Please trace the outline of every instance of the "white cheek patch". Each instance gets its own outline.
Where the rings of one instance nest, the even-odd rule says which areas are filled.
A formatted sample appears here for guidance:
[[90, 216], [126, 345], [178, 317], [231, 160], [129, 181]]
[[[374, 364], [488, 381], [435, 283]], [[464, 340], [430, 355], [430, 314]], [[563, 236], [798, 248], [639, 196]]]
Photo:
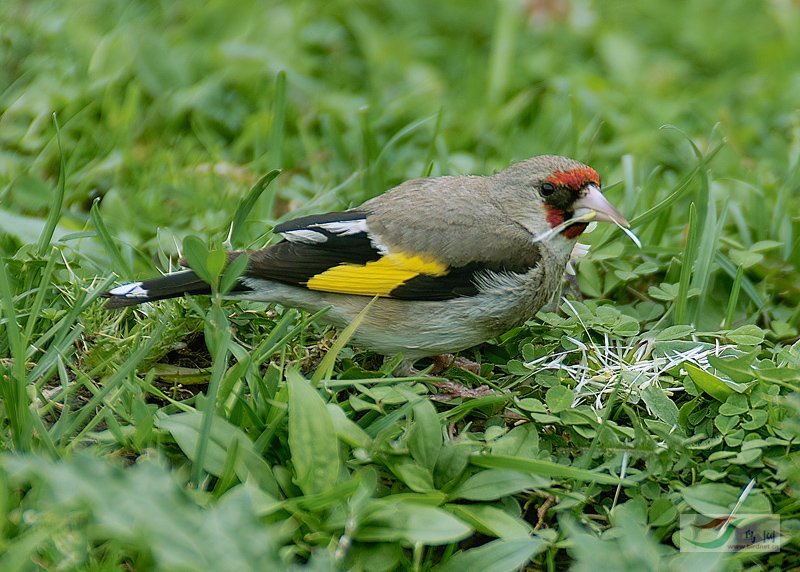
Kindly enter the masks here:
[[118, 297], [137, 298], [148, 298], [148, 291], [142, 287], [143, 283], [141, 282], [135, 282], [121, 285], [110, 290], [109, 295]]

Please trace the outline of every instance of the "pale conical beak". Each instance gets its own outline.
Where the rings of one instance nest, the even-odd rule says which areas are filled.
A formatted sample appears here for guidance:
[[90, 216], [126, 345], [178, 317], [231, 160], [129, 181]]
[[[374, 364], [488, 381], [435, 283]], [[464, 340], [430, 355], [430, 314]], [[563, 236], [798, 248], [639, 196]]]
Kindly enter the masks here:
[[586, 215], [590, 211], [594, 212], [595, 218], [598, 221], [610, 222], [615, 223], [626, 228], [630, 228], [630, 224], [622, 214], [617, 211], [601, 192], [598, 186], [591, 184], [586, 187], [586, 194], [574, 202], [575, 212], [575, 219], [581, 215]]

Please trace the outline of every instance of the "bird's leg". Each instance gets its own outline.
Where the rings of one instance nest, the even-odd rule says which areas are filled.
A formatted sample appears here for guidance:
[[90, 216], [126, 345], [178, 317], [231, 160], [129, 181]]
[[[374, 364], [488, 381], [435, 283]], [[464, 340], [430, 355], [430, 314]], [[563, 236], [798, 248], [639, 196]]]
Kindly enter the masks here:
[[[577, 266], [579, 261], [588, 254], [590, 246], [577, 241], [574, 246], [565, 270], [565, 278], [571, 288], [570, 289], [577, 299], [583, 301], [583, 296], [580, 289], [577, 278]], [[560, 293], [558, 298], [560, 301]]]
[[439, 355], [431, 356], [432, 368], [429, 372], [433, 375], [437, 375], [449, 368], [454, 364], [456, 358], [454, 354], [441, 354]]
[[542, 312], [557, 312], [559, 307], [563, 290], [563, 283], [559, 283], [557, 290], [543, 306], [540, 310]]
[[[420, 370], [413, 366], [417, 360], [411, 359], [403, 359], [393, 370], [393, 374], [398, 377], [414, 377], [420, 375]], [[392, 359], [388, 356], [386, 356], [386, 361]]]
[[456, 356], [452, 354], [442, 354], [440, 355], [432, 356], [433, 368], [430, 373], [434, 375], [438, 374], [451, 367], [455, 367], [469, 371], [475, 374], [480, 374], [480, 364], [461, 356]]
[[[460, 398], [476, 398], [493, 394], [492, 389], [487, 385], [481, 385], [475, 388], [469, 387], [458, 381], [447, 380], [443, 381], [436, 381], [432, 380], [428, 384], [433, 385], [438, 389], [438, 393], [430, 396], [433, 401], [449, 401]], [[431, 356], [432, 366], [425, 375], [433, 377], [451, 367], [458, 367], [469, 371], [477, 375], [480, 373], [480, 364], [463, 357], [458, 357], [451, 354], [440, 354], [442, 355]], [[420, 375], [420, 371], [414, 367], [414, 360], [404, 360], [394, 368], [394, 373], [399, 377], [410, 377]]]
[[577, 276], [572, 274], [566, 274], [565, 276], [566, 280], [570, 286], [570, 291], [579, 301], [583, 301], [584, 297], [581, 291], [578, 281]]
[[[475, 374], [480, 374], [480, 364], [467, 358], [450, 354], [442, 354], [431, 356], [432, 366], [426, 375], [435, 376], [451, 367], [455, 367], [469, 371]], [[394, 369], [394, 374], [400, 377], [410, 377], [420, 375], [420, 370], [413, 366], [417, 360], [405, 359], [398, 364]]]

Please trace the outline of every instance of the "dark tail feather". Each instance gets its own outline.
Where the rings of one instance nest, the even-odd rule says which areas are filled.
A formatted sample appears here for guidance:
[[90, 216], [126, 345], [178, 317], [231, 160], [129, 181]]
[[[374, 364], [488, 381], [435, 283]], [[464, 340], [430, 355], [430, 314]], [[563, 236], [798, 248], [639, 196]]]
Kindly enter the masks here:
[[109, 309], [120, 308], [163, 299], [178, 297], [188, 294], [210, 294], [211, 290], [209, 285], [200, 279], [195, 272], [188, 270], [141, 282], [130, 283], [122, 285], [102, 294], [102, 297], [108, 298], [105, 307]]

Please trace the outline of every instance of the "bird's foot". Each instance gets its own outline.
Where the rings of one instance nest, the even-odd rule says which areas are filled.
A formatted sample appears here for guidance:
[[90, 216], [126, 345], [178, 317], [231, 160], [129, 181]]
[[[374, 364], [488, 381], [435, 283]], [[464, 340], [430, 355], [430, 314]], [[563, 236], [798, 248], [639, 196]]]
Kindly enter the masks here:
[[433, 367], [430, 373], [435, 376], [449, 368], [454, 367], [466, 370], [477, 375], [480, 374], [480, 364], [461, 356], [455, 356], [452, 354], [440, 354], [442, 355], [432, 356]]
[[[451, 380], [439, 381], [431, 381], [427, 383], [436, 387], [440, 392], [429, 397], [435, 401], [448, 401], [461, 398], [477, 398], [493, 394], [493, 390], [487, 385], [481, 385], [477, 387], [469, 387], [458, 381]], [[477, 375], [480, 373], [480, 364], [466, 358], [449, 354], [444, 354], [431, 357], [432, 365], [424, 375], [433, 377], [452, 367], [463, 369]], [[394, 370], [395, 375], [405, 377], [420, 376], [420, 371], [414, 367], [415, 360], [403, 360]]]
[[[476, 362], [460, 356], [455, 356], [452, 354], [443, 354], [439, 355], [431, 356], [432, 365], [425, 374], [429, 376], [436, 376], [448, 369], [453, 367], [465, 370], [477, 375], [480, 375], [480, 364]], [[393, 370], [394, 374], [400, 377], [406, 377], [419, 376], [421, 372], [415, 366], [416, 360], [403, 360]]]
[[435, 401], [445, 402], [460, 398], [477, 398], [495, 394], [494, 391], [487, 385], [481, 385], [477, 387], [469, 387], [459, 382], [451, 381], [444, 381], [440, 382], [430, 382], [439, 389], [439, 393], [429, 398]]

